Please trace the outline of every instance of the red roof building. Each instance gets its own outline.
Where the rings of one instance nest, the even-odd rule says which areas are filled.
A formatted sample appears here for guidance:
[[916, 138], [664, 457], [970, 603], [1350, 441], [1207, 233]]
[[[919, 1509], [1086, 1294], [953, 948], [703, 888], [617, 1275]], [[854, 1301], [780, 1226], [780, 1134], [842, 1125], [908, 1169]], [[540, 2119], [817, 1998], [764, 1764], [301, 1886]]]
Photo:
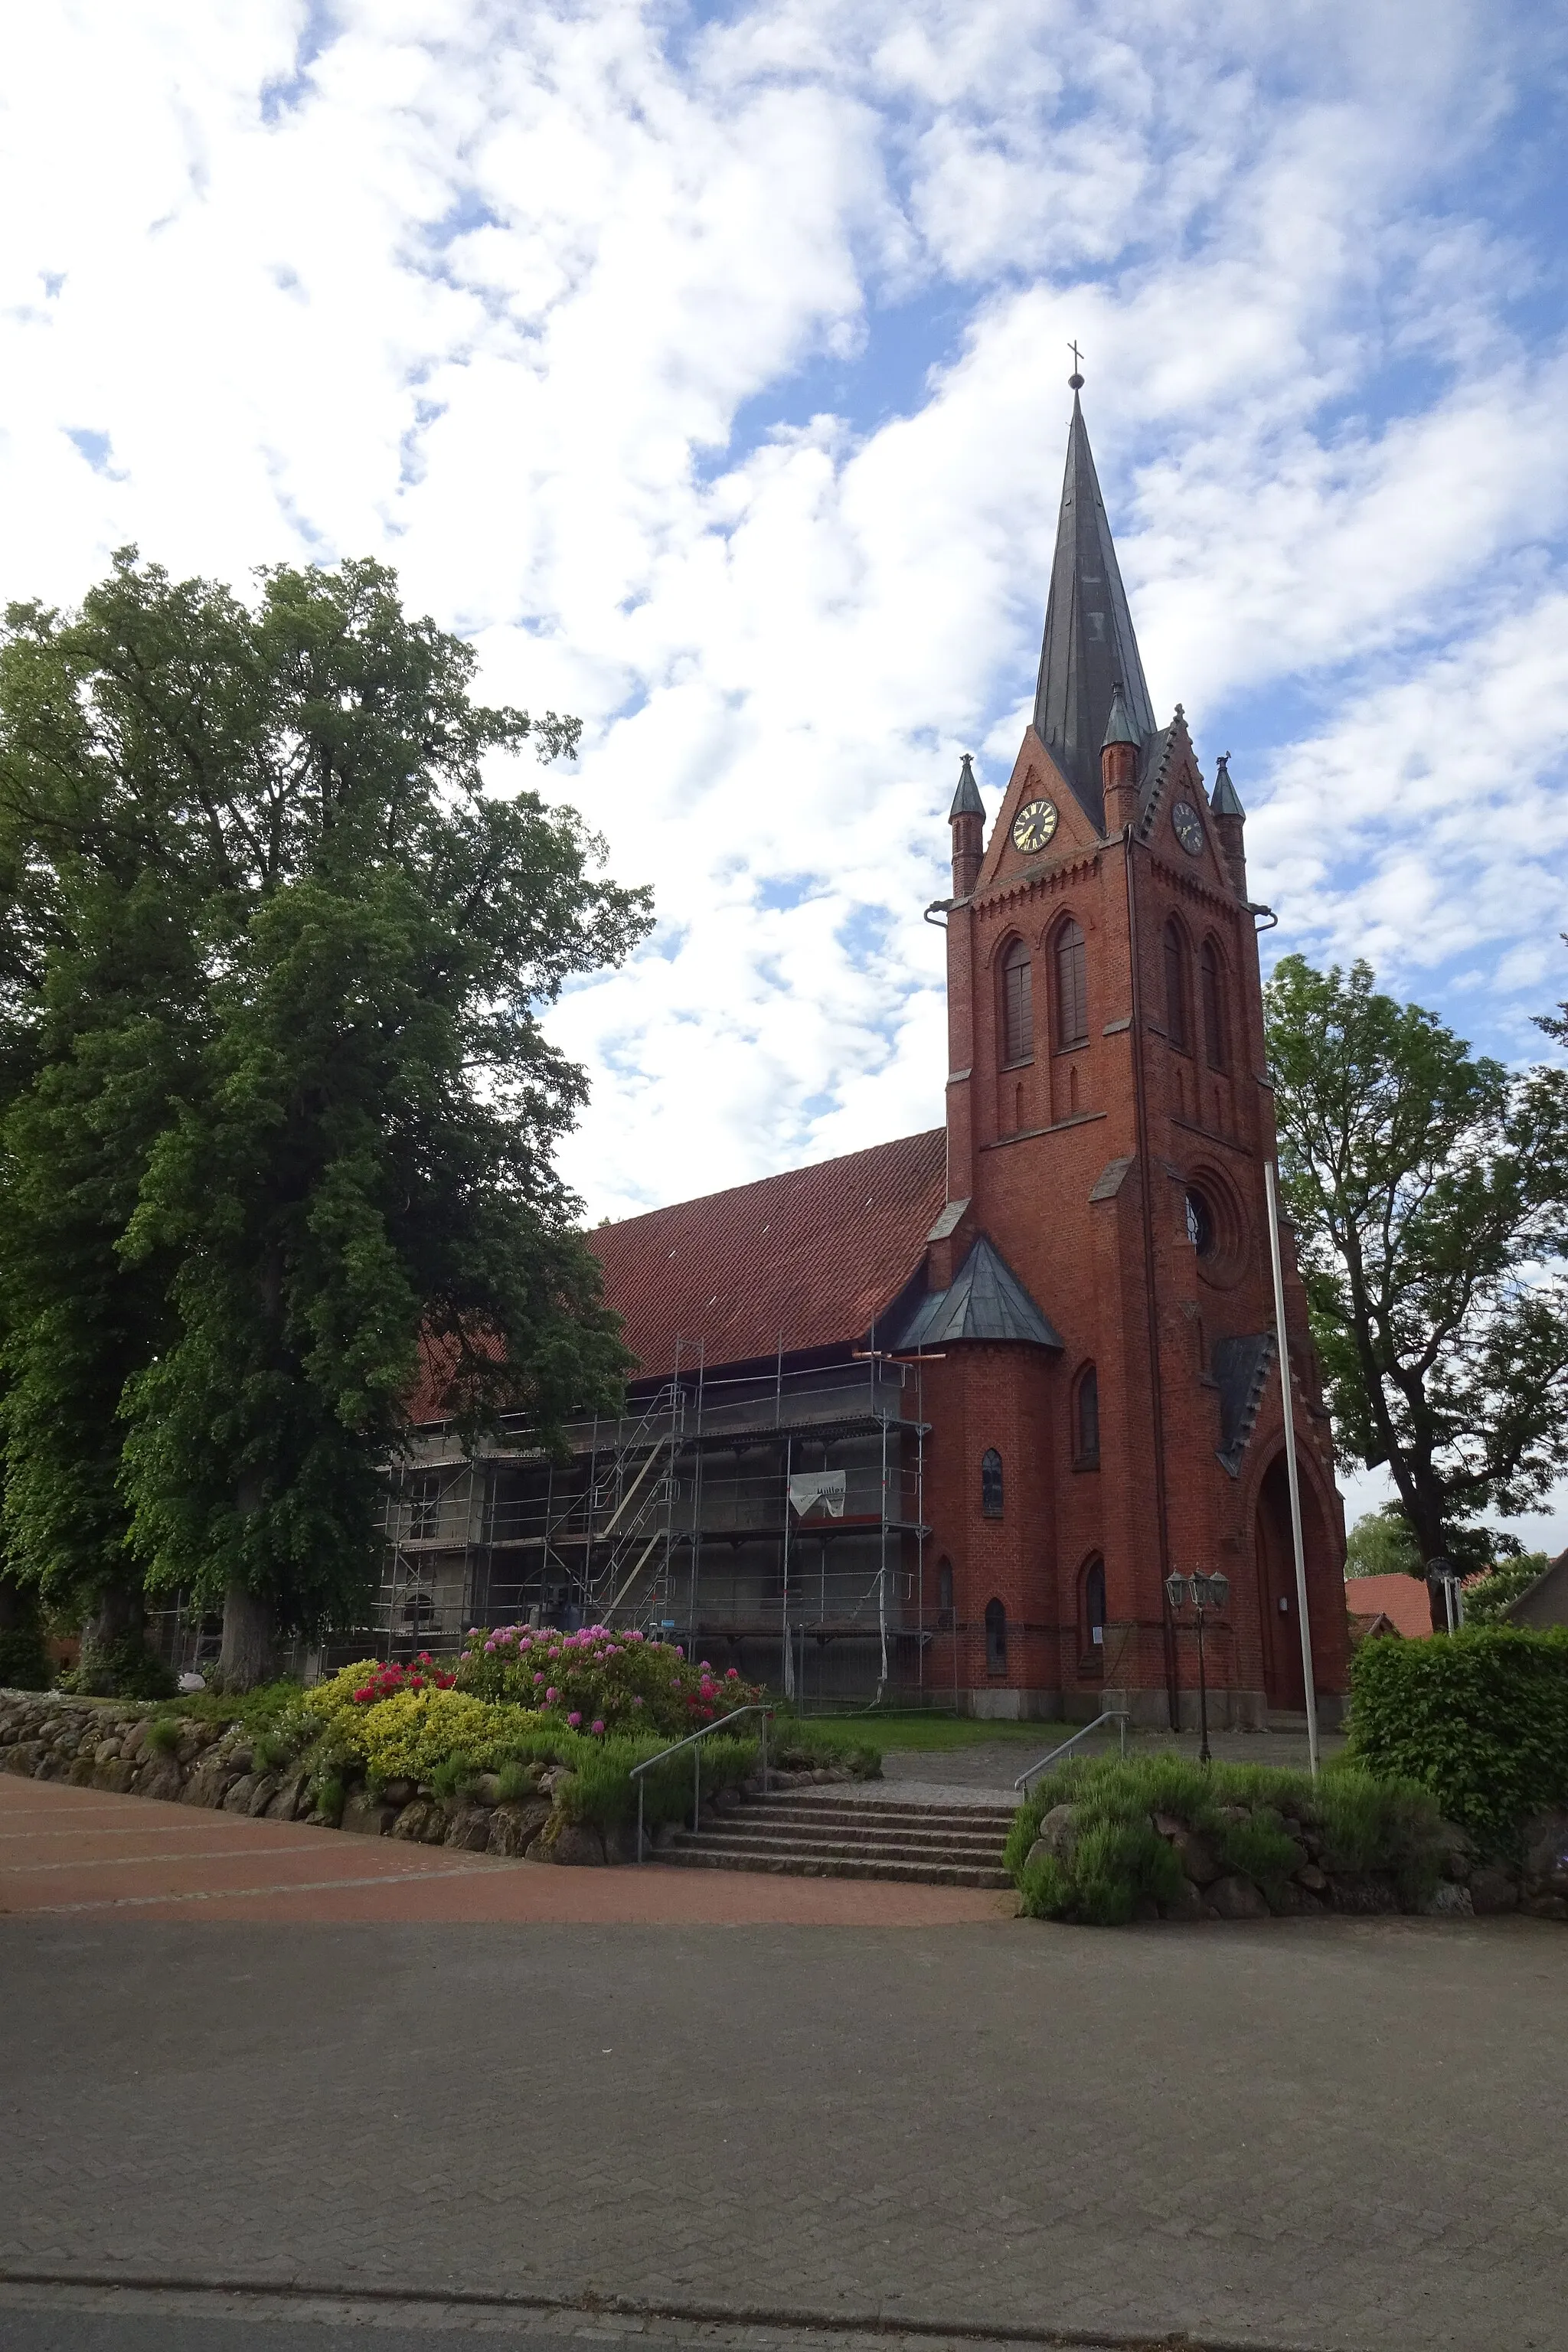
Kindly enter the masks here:
[[1428, 1638], [1432, 1632], [1430, 1600], [1423, 1580], [1397, 1572], [1348, 1579], [1344, 1586], [1347, 1610], [1357, 1617], [1386, 1616], [1399, 1634], [1407, 1639]]
[[468, 1462], [433, 1419], [415, 1473], [391, 1502], [387, 1638], [413, 1640], [482, 1616], [638, 1622], [699, 1643], [705, 1655], [806, 1696], [932, 1696], [989, 1713], [1190, 1721], [1196, 1708], [1195, 1628], [1167, 1600], [1170, 1573], [1223, 1568], [1231, 1597], [1205, 1635], [1212, 1716], [1240, 1726], [1306, 1705], [1283, 1433], [1286, 1392], [1297, 1434], [1315, 1687], [1331, 1706], [1347, 1681], [1344, 1540], [1327, 1415], [1289, 1230], [1281, 1228], [1289, 1358], [1282, 1391], [1263, 1175], [1275, 1143], [1242, 805], [1224, 757], [1205, 784], [1180, 706], [1160, 725], [1146, 684], [1076, 391], [1035, 708], [992, 824], [966, 756], [950, 813], [952, 893], [927, 912], [946, 924], [949, 1034], [943, 1123], [919, 1134], [598, 1228], [590, 1237], [638, 1367], [625, 1417], [575, 1427], [565, 1457], [518, 1444]]
[[692, 1368], [700, 1354], [713, 1365], [762, 1360], [869, 1341], [872, 1328], [921, 1266], [929, 1232], [945, 1200], [945, 1129], [938, 1129], [597, 1228], [587, 1236], [603, 1267], [606, 1299], [624, 1319], [626, 1339], [644, 1376]]

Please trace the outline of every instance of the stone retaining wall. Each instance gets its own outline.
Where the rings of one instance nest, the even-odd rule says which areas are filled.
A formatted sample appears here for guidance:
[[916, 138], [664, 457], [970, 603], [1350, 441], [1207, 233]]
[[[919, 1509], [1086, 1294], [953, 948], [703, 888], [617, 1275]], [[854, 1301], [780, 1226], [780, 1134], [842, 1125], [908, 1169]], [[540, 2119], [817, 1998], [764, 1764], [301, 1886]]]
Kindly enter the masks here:
[[[19, 1775], [268, 1818], [550, 1863], [601, 1865], [634, 1859], [635, 1833], [569, 1820], [555, 1802], [557, 1788], [572, 1777], [567, 1767], [531, 1765], [529, 1796], [503, 1802], [498, 1776], [483, 1773], [465, 1794], [447, 1799], [413, 1781], [395, 1781], [374, 1794], [363, 1783], [349, 1786], [340, 1816], [313, 1805], [312, 1775], [297, 1761], [268, 1768], [242, 1727], [155, 1714], [144, 1705], [48, 1693], [0, 1692], [0, 1767]], [[851, 1778], [847, 1771], [771, 1771], [773, 1788]], [[174, 1721], [178, 1734], [172, 1748], [149, 1744], [153, 1721]], [[719, 1791], [702, 1801], [723, 1811], [741, 1799]]]
[[[1464, 1830], [1445, 1822], [1441, 1882], [1419, 1906], [1406, 1902], [1393, 1871], [1353, 1871], [1326, 1866], [1322, 1836], [1296, 1819], [1283, 1819], [1298, 1855], [1288, 1877], [1265, 1884], [1226, 1865], [1207, 1840], [1172, 1816], [1153, 1814], [1152, 1826], [1175, 1853], [1183, 1866], [1182, 1893], [1163, 1906], [1147, 1899], [1134, 1916], [1194, 1920], [1258, 1919], [1271, 1916], [1367, 1915], [1418, 1908], [1426, 1916], [1468, 1917], [1521, 1909], [1534, 1916], [1568, 1922], [1568, 1811], [1557, 1809], [1524, 1824], [1521, 1869], [1517, 1872], [1482, 1858]], [[1047, 1856], [1069, 1867], [1079, 1837], [1079, 1807], [1067, 1801], [1045, 1813], [1025, 1864]], [[1248, 1808], [1230, 1805], [1219, 1811], [1240, 1823], [1247, 1819]]]

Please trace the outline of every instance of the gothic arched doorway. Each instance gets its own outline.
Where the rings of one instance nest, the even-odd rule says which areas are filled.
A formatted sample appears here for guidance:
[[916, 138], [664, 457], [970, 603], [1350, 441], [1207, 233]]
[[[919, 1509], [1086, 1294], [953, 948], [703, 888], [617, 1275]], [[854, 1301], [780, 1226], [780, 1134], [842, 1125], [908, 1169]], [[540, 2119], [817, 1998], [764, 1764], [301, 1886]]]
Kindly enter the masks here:
[[[1258, 1493], [1255, 1534], [1266, 1697], [1270, 1707], [1285, 1712], [1305, 1713], [1305, 1692], [1287, 1467], [1282, 1453], [1267, 1472]], [[1313, 1554], [1314, 1506], [1305, 1487], [1301, 1496], [1304, 1545], [1309, 1561]]]

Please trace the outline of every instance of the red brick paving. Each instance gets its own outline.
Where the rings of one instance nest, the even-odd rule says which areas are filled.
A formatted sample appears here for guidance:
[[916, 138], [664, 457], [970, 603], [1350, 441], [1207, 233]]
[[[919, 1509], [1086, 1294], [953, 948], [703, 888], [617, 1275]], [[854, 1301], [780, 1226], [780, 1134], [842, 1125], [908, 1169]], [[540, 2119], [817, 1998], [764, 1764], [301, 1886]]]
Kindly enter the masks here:
[[390, 1922], [924, 1927], [1005, 1919], [1012, 1912], [1012, 1896], [969, 1890], [862, 1881], [798, 1879], [654, 1865], [598, 1870], [542, 1865], [359, 1836], [6, 1776], [0, 1778], [0, 1915], [121, 1912], [129, 1917], [281, 1920], [307, 1923]]

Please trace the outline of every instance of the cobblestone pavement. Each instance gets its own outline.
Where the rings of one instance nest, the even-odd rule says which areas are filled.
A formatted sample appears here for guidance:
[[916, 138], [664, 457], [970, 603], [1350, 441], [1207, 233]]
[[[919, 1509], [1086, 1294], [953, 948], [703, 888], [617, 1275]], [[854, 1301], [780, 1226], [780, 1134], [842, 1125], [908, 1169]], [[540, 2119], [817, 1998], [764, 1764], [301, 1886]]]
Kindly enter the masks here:
[[1007, 1916], [1016, 1906], [1012, 1894], [860, 1881], [803, 1879], [670, 1868], [558, 1868], [217, 1812], [172, 1803], [0, 1775], [0, 1914], [271, 1919], [306, 1923], [377, 1921], [732, 1925], [761, 1922], [930, 1927]]
[[[898, 2327], [847, 2332], [626, 2315], [603, 2309], [511, 2310], [436, 2298], [420, 2301], [243, 2293], [10, 2285], [0, 2283], [0, 2341], [5, 2352], [434, 2352], [432, 2337], [479, 2337], [506, 2352], [1026, 2352], [1029, 2339], [914, 2333]], [[1033, 2341], [1053, 2352], [1091, 2352], [1091, 2346], [1055, 2337]], [[1173, 2352], [1173, 2347], [1127, 2347], [1127, 2352]]]
[[302, 2284], [340, 2294], [374, 2286], [646, 2299], [663, 2312], [793, 2315], [807, 2328], [875, 2321], [1142, 2339], [1184, 2328], [1201, 2342], [1394, 2352], [1568, 2352], [1568, 2187], [1560, 2156], [1568, 2094], [1568, 1937], [1546, 1923], [1366, 1920], [1093, 1934], [1000, 1918], [921, 1933], [849, 1926], [287, 1925], [113, 1912], [0, 1921], [0, 2273]]

